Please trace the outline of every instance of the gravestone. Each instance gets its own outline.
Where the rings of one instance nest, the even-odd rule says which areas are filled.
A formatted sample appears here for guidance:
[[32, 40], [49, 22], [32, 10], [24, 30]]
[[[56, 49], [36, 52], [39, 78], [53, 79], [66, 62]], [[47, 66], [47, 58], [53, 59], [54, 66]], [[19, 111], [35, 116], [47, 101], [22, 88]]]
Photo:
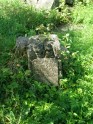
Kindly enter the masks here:
[[54, 84], [52, 85], [58, 86], [59, 84], [59, 80], [62, 76], [61, 70], [62, 72], [60, 53], [61, 55], [61, 49], [59, 40], [57, 36], [58, 35], [52, 34], [49, 35], [38, 35], [27, 38], [25, 37], [21, 37], [21, 36], [17, 38], [16, 43], [16, 50], [18, 51], [22, 51], [17, 53], [19, 53], [19, 54], [24, 51], [26, 50], [27, 51], [28, 63], [28, 67], [31, 71], [31, 75], [34, 79], [34, 80], [45, 83], [50, 84]]
[[27, 52], [28, 56], [28, 65], [30, 70], [31, 68], [32, 74], [35, 80], [42, 82], [44, 82], [50, 84], [52, 83], [53, 85], [57, 86], [59, 82], [59, 78], [61, 75], [61, 68], [62, 70], [61, 66], [60, 55], [60, 50], [61, 50], [59, 41], [57, 35], [53, 34], [52, 34], [48, 36], [40, 35], [34, 36], [29, 39], [29, 43], [30, 42], [28, 46]]
[[54, 7], [57, 7], [59, 4], [59, 0], [25, 0], [26, 3], [33, 6], [38, 9], [50, 9]]

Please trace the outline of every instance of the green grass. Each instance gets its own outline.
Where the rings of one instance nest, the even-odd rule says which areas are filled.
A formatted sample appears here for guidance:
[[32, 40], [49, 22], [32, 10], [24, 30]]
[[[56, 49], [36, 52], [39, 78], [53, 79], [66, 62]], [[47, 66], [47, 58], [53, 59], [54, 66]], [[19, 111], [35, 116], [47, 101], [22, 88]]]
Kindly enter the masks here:
[[[59, 18], [60, 13], [55, 13], [56, 10], [51, 10], [53, 11], [47, 13], [45, 12], [38, 12], [32, 8], [27, 6], [22, 3], [13, 1], [6, 4], [7, 1], [2, 0], [0, 3], [0, 62], [0, 123], [3, 124], [92, 124], [93, 122], [93, 23], [92, 25], [93, 19], [93, 9], [92, 5], [85, 6], [83, 5], [78, 5], [73, 8], [72, 17], [72, 24], [79, 24], [83, 25], [84, 29], [69, 30], [65, 32], [57, 31], [59, 32], [49, 31], [55, 33], [59, 36], [61, 44], [68, 48], [68, 52], [63, 54], [62, 57], [63, 73], [63, 77], [60, 82], [60, 87], [58, 88], [37, 82], [32, 80], [29, 74], [29, 71], [27, 67], [27, 58], [23, 57], [19, 58], [15, 56], [13, 52], [13, 48], [15, 44], [16, 37], [19, 35], [36, 35], [35, 29], [39, 27], [43, 24], [46, 28], [48, 24], [52, 23], [53, 25], [57, 26], [61, 23], [68, 21], [68, 15], [66, 12], [65, 15], [66, 19], [63, 18]], [[46, 20], [45, 17], [45, 13], [48, 14]], [[46, 32], [41, 29], [44, 33], [49, 33], [48, 31]]]
[[[83, 5], [79, 5], [75, 6], [75, 11], [73, 11], [73, 19], [74, 23], [78, 23], [89, 24], [93, 24], [93, 15], [92, 11], [93, 7], [92, 5], [88, 5], [87, 7]], [[92, 4], [92, 3], [91, 2], [91, 4]]]

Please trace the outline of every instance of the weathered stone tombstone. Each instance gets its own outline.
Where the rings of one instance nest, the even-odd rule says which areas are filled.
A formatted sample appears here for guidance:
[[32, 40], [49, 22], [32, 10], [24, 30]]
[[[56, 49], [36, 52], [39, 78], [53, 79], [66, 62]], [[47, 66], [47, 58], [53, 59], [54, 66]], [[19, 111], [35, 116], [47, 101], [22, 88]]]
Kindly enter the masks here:
[[58, 6], [59, 4], [59, 0], [24, 0], [27, 4], [31, 5], [38, 9], [50, 9]]
[[[21, 44], [20, 43], [19, 41], [19, 45], [18, 42], [20, 38], [17, 39], [17, 45], [18, 45], [17, 50], [21, 48], [22, 47], [19, 47], [22, 43], [22, 46], [26, 47], [28, 60], [28, 67], [31, 71], [31, 74], [34, 79], [34, 80], [45, 83], [50, 84], [54, 84], [52, 85], [58, 86], [59, 84], [59, 80], [61, 76], [62, 78], [62, 74], [61, 70], [62, 71], [60, 55], [61, 53], [61, 49], [58, 37], [54, 34], [49, 34], [51, 35], [38, 35], [30, 37], [28, 41], [24, 40], [27, 42], [25, 44], [23, 39], [26, 39], [22, 37], [21, 37], [23, 41], [23, 45], [21, 40]], [[21, 50], [23, 50], [22, 48]]]

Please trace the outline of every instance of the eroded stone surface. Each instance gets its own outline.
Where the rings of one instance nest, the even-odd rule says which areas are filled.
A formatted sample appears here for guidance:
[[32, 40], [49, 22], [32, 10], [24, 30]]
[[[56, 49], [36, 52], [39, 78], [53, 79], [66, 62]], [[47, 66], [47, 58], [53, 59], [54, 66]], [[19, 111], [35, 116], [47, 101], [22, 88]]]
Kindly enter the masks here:
[[44, 82], [50, 84], [48, 83], [53, 83], [56, 87], [58, 84], [58, 61], [56, 59], [52, 58], [40, 58], [33, 60], [32, 63], [33, 66], [32, 66], [34, 77], [34, 79], [40, 81], [40, 82]]

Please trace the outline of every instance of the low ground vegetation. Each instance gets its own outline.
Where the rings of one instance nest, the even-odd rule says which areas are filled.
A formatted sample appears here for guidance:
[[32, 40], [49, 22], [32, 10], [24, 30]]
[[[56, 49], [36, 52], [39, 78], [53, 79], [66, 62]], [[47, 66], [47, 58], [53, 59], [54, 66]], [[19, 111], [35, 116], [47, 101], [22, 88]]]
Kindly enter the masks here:
[[[93, 89], [92, 85], [93, 81], [93, 6], [89, 3], [85, 5], [83, 4], [78, 4], [68, 10], [68, 7], [62, 6], [60, 13], [57, 8], [49, 12], [43, 11], [38, 12], [34, 9], [24, 4], [17, 1], [17, 0], [10, 2], [6, 0], [2, 0], [0, 3], [0, 123], [3, 124], [93, 124]], [[68, 49], [68, 51], [64, 53], [62, 52], [63, 77], [60, 81], [60, 87], [58, 88], [37, 82], [32, 80], [30, 76], [30, 73], [27, 67], [27, 60], [25, 56], [19, 58], [15, 56], [13, 49], [15, 44], [16, 37], [20, 35], [33, 36], [40, 33], [56, 33], [60, 39], [60, 43]], [[74, 25], [80, 25], [83, 27], [82, 30], [78, 28], [77, 29], [62, 31], [58, 27], [63, 25], [67, 23]]]

